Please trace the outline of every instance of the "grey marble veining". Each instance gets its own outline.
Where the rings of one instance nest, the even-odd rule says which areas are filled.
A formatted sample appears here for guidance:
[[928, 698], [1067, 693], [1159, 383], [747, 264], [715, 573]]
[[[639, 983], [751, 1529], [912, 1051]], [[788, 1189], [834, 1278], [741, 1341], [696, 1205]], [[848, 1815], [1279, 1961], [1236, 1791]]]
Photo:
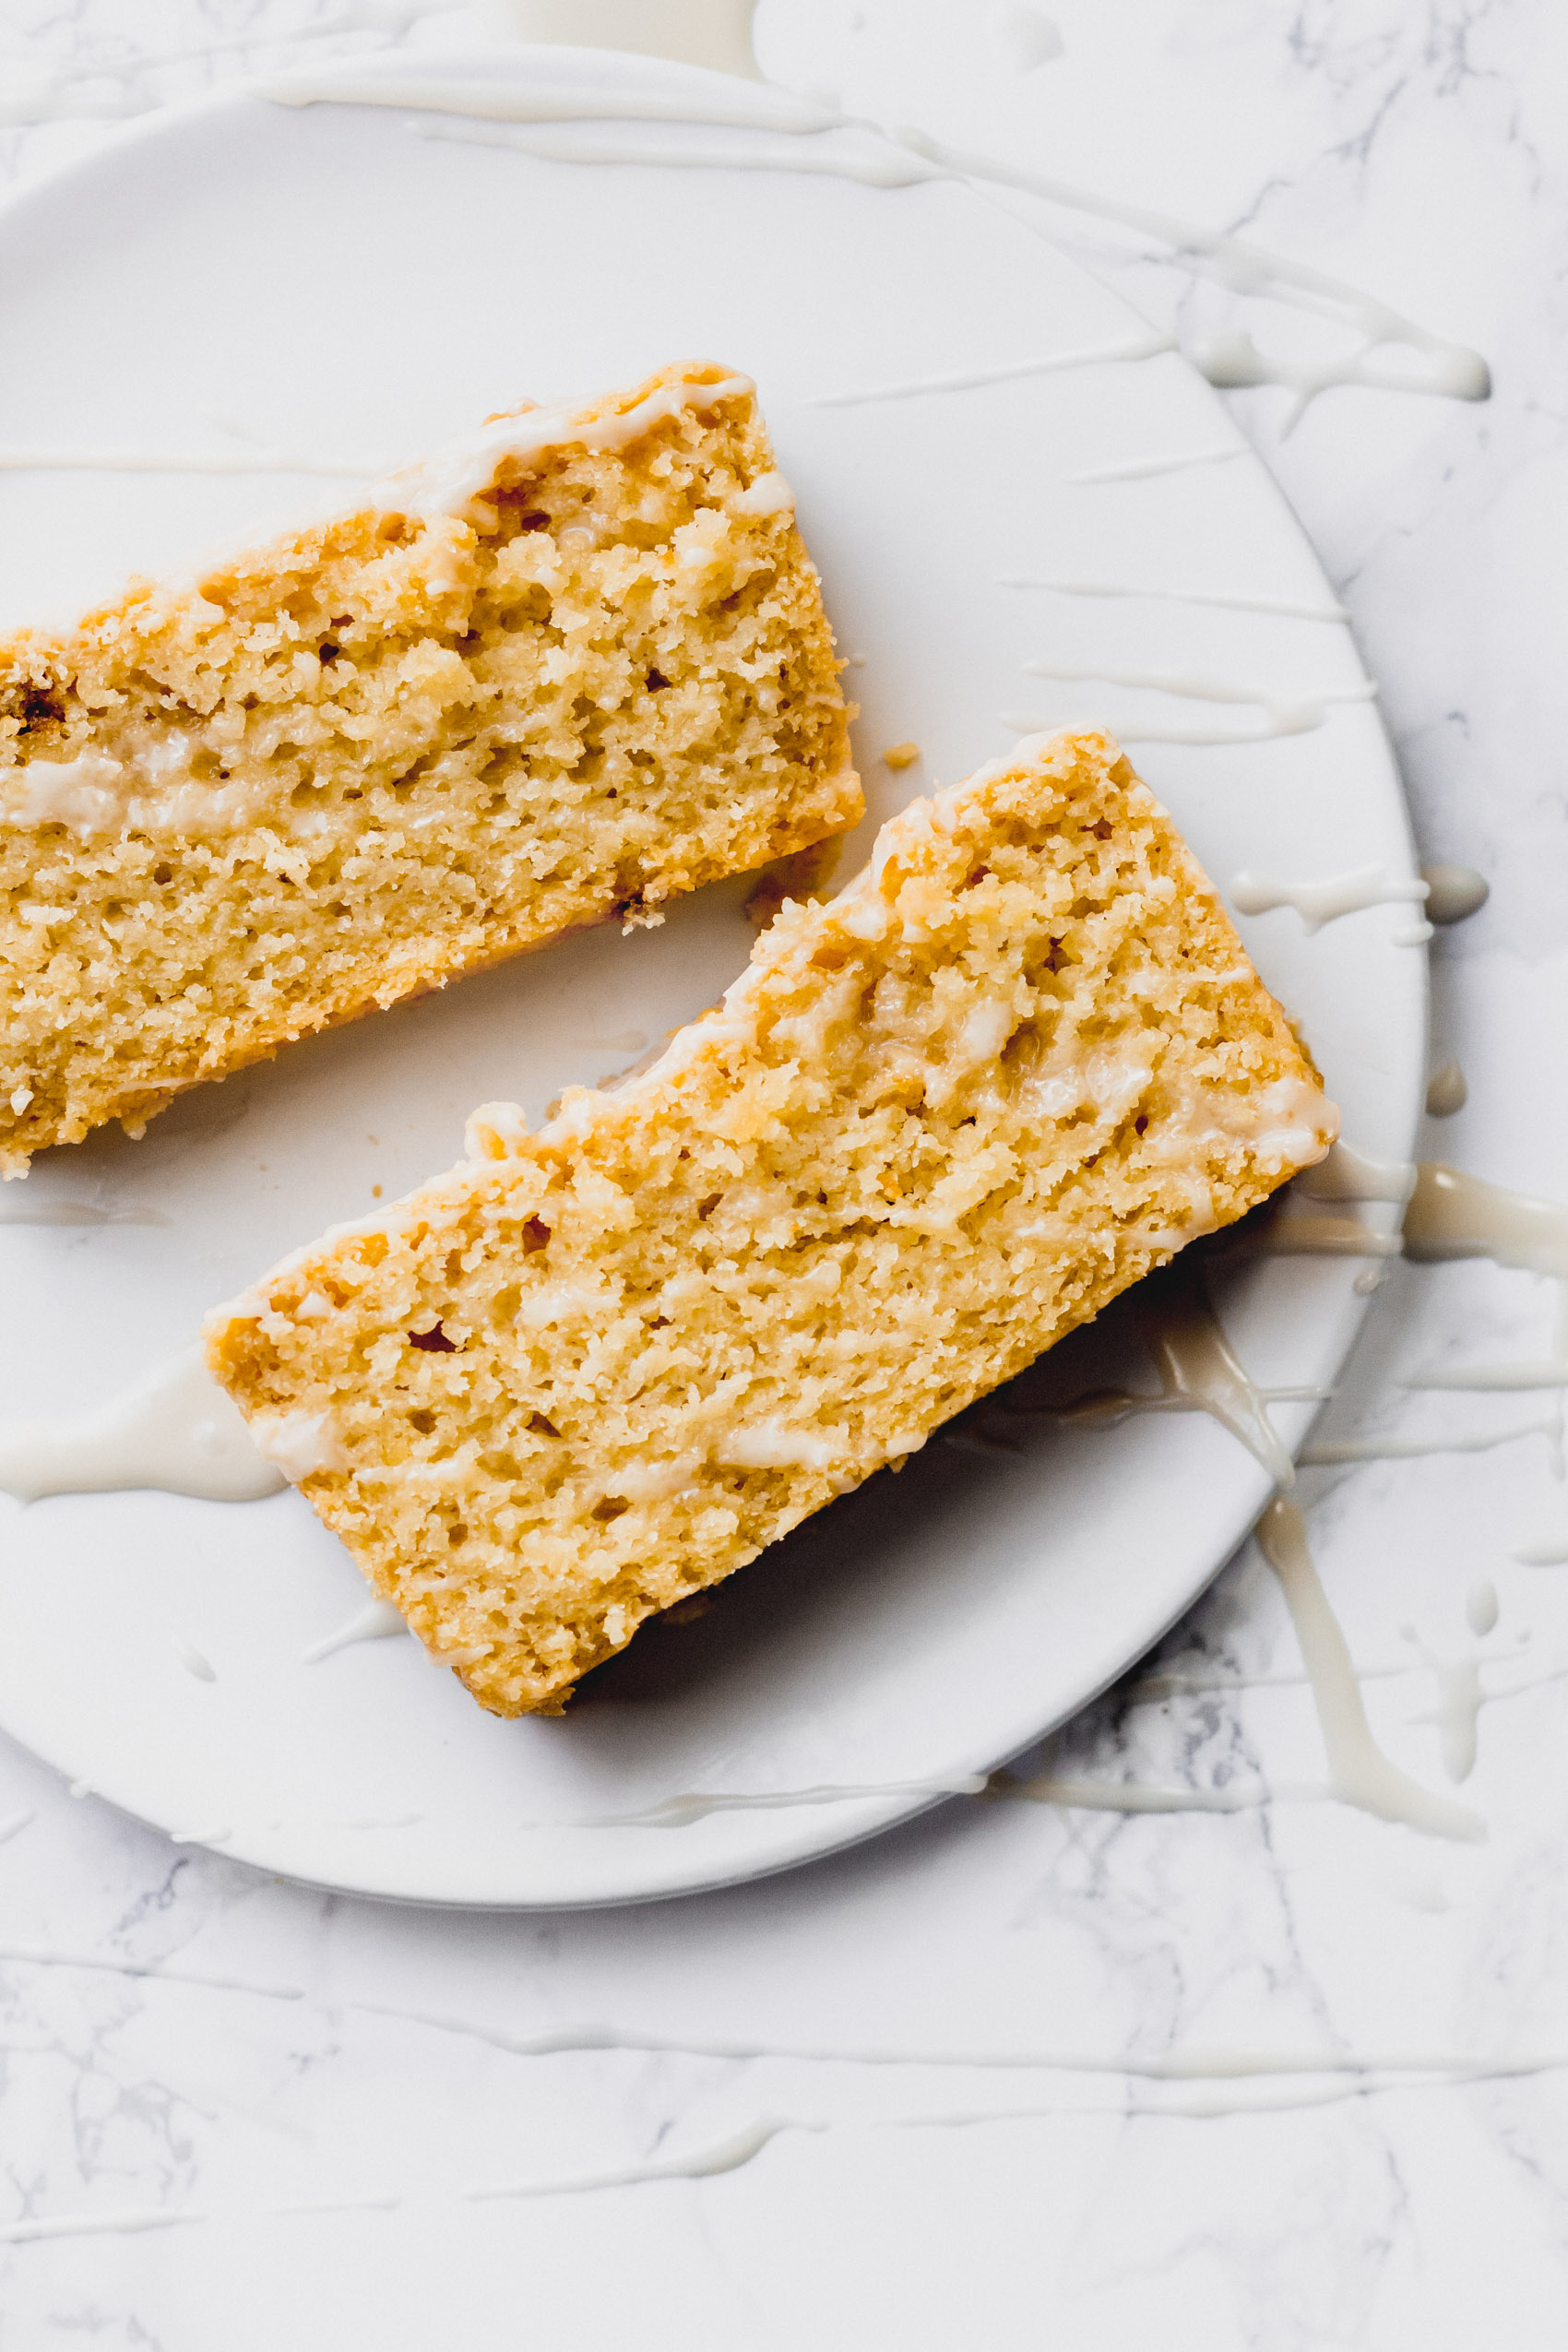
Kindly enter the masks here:
[[[1568, 1582], [1516, 1554], [1568, 1543], [1568, 1493], [1550, 1431], [1495, 1447], [1307, 1473], [1313, 1541], [1384, 1746], [1416, 1778], [1443, 1788], [1431, 1658], [1484, 1657], [1478, 1765], [1462, 1791], [1490, 1823], [1484, 1846], [1434, 1842], [1326, 1801], [1163, 1814], [956, 1802], [861, 1851], [734, 1893], [627, 1913], [512, 1919], [401, 1912], [289, 1888], [140, 1829], [14, 1748], [0, 1749], [0, 2343], [199, 2352], [510, 2341], [778, 2352], [802, 2345], [1181, 2352], [1543, 2352], [1561, 2340], [1568, 2269], [1568, 1800], [1558, 1761], [1568, 1723]], [[1379, 0], [1263, 10], [1201, 0], [1064, 0], [1035, 11], [939, 0], [762, 0], [758, 55], [775, 78], [1271, 244], [1486, 351], [1495, 378], [1487, 405], [1336, 389], [1295, 421], [1281, 388], [1229, 396], [1319, 548], [1391, 719], [1424, 856], [1475, 863], [1493, 883], [1488, 907], [1434, 942], [1434, 1064], [1457, 1055], [1470, 1099], [1422, 1147], [1503, 1182], [1568, 1193], [1563, 632], [1568, 616], [1568, 401], [1563, 393], [1568, 24], [1542, 0]], [[0, 166], [12, 184], [89, 148], [120, 112], [195, 91], [243, 65], [478, 36], [483, 14], [270, 0], [0, 0]], [[1322, 1784], [1323, 1745], [1278, 1585], [1250, 1547], [1161, 1651], [1060, 1736], [1045, 1764], [1059, 1777], [1250, 1791]], [[1324, 1433], [1441, 1438], [1541, 1422], [1553, 1399], [1410, 1390], [1423, 1367], [1552, 1352], [1550, 1285], [1468, 1264], [1391, 1268]], [[1245, 323], [1265, 347], [1301, 350], [1313, 330], [1078, 219], [1063, 237], [1183, 339]], [[469, 2201], [469, 2188], [611, 2171], [705, 2147], [767, 2116], [794, 2119], [750, 2164], [718, 2178], [537, 2201]], [[505, 2041], [599, 2022], [662, 2042], [909, 2052], [907, 2064], [632, 2049], [517, 2055]], [[1363, 2059], [1366, 2072], [1170, 2082], [1121, 2069], [1177, 2050]], [[980, 2050], [1073, 2055], [1076, 2068], [918, 2064]], [[1469, 1632], [1466, 1599], [1484, 1576], [1502, 1604], [1494, 1633]], [[17, 2233], [76, 2215], [125, 2225], [54, 2239]], [[1464, 2059], [1540, 2061], [1535, 2073], [1456, 2073]], [[1378, 2063], [1426, 2054], [1430, 2076]]]

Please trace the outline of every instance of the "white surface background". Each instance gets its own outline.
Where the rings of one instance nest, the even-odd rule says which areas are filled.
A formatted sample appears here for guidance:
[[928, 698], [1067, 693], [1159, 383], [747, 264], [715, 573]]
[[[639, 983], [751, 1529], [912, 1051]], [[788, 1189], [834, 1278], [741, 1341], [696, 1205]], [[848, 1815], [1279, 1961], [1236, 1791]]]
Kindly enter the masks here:
[[[1380, 1463], [1309, 1482], [1313, 1538], [1389, 1752], [1438, 1787], [1434, 1676], [1403, 1629], [1449, 1660], [1474, 1652], [1464, 1599], [1485, 1575], [1502, 1600], [1489, 1703], [1467, 1796], [1491, 1825], [1484, 1846], [1448, 1847], [1328, 1804], [1158, 1816], [958, 1803], [857, 1854], [737, 1893], [636, 1912], [510, 1920], [419, 1915], [308, 1895], [138, 1832], [13, 1751], [0, 1758], [0, 1949], [55, 1956], [5, 1959], [0, 2221], [186, 2210], [182, 2227], [12, 2245], [0, 2299], [0, 2346], [422, 2346], [433, 2342], [708, 2347], [1047, 2346], [1062, 2352], [1362, 2352], [1555, 2346], [1568, 2282], [1568, 2073], [1342, 2095], [1320, 2080], [1168, 2089], [1118, 2071], [1123, 2059], [1182, 2049], [1568, 2054], [1568, 1887], [1562, 1871], [1568, 1572], [1520, 1565], [1515, 1551], [1568, 1536], [1568, 1501], [1538, 1432], [1480, 1453]], [[1020, 75], [1006, 9], [956, 0], [763, 0], [758, 49], [774, 76], [1269, 243], [1361, 284], [1491, 358], [1497, 391], [1487, 407], [1335, 390], [1282, 439], [1288, 395], [1260, 390], [1234, 404], [1305, 519], [1354, 620], [1404, 764], [1424, 851], [1486, 869], [1491, 905], [1437, 944], [1435, 1057], [1465, 1063], [1471, 1105], [1430, 1131], [1428, 1150], [1508, 1184], [1568, 1193], [1568, 958], [1563, 943], [1563, 289], [1568, 32], [1545, 0], [1362, 0], [1289, 10], [1226, 0], [1075, 0], [1051, 8], [1063, 53]], [[1541, 1422], [1552, 1396], [1409, 1394], [1399, 1383], [1424, 1364], [1547, 1354], [1553, 1301], [1532, 1278], [1474, 1265], [1395, 1270], [1327, 1430], [1438, 1439]], [[1055, 1769], [1108, 1783], [1320, 1779], [1322, 1752], [1306, 1692], [1289, 1678], [1243, 1690], [1111, 1695], [1060, 1742]], [[4, 4], [0, 96], [17, 113], [46, 68], [344, 18], [347, 7]], [[594, 2018], [663, 2037], [1075, 2053], [1105, 2071], [878, 2067], [606, 2052], [529, 2058], [382, 2011], [423, 2011], [504, 2035]], [[1300, 1668], [1277, 1589], [1249, 1551], [1166, 1649], [1186, 1672], [1290, 1678]], [[769, 2112], [813, 2120], [727, 2178], [533, 2202], [466, 2202], [469, 2185], [609, 2168], [699, 2145]], [[1209, 290], [1064, 222], [1076, 248], [1183, 334], [1234, 315], [1277, 349], [1323, 349], [1321, 329]], [[90, 123], [0, 132], [0, 163], [23, 175], [100, 136]], [[152, 69], [141, 97], [183, 95], [233, 56]], [[395, 2212], [287, 2214], [289, 2204], [380, 2196]], [[77, 83], [72, 102], [119, 103], [120, 80]]]

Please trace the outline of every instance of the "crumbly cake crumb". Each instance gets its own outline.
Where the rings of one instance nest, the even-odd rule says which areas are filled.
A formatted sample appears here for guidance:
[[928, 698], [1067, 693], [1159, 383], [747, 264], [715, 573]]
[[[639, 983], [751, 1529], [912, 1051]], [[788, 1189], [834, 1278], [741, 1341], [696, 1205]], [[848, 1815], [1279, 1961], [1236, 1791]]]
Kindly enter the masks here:
[[487, 1105], [470, 1123], [470, 1161], [372, 1222], [301, 1253], [210, 1323], [210, 1361], [270, 1452], [427, 1645], [496, 1714], [557, 1710], [581, 1673], [626, 1644], [641, 1621], [726, 1576], [831, 1497], [921, 1446], [933, 1431], [1195, 1237], [1238, 1218], [1330, 1146], [1336, 1122], [1314, 1073], [1170, 819], [1106, 737], [1041, 738], [885, 826], [870, 867], [829, 905], [787, 905], [721, 1005], [678, 1035], [654, 1067], [612, 1096], [575, 1090], [537, 1135], [512, 1105]]
[[670, 897], [814, 843], [857, 820], [862, 806], [821, 594], [746, 378], [694, 364], [585, 407], [496, 419], [468, 445], [378, 487], [356, 511], [217, 562], [184, 588], [142, 581], [62, 636], [25, 631], [0, 643], [0, 958], [7, 1005], [0, 1070], [0, 1170], [23, 1173], [30, 1153], [118, 1118], [131, 1134], [181, 1089], [274, 1052], [280, 1044], [611, 917], [653, 924]]

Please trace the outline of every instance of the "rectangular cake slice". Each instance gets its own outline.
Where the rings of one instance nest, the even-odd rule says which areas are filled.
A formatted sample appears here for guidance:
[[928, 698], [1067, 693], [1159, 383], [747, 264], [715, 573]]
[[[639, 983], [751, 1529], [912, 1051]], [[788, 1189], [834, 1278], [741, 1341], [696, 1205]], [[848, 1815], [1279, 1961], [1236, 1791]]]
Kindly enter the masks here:
[[508, 1106], [490, 1105], [470, 1123], [469, 1162], [376, 1219], [301, 1253], [211, 1321], [208, 1357], [258, 1439], [428, 1645], [496, 1714], [552, 1710], [648, 1615], [727, 1575], [830, 1498], [921, 1447], [932, 1432], [1195, 1237], [1239, 1218], [1330, 1146], [1337, 1122], [1313, 1069], [1167, 814], [1104, 735], [1043, 737], [889, 823], [869, 868], [828, 905], [786, 905], [722, 1005], [679, 1033], [656, 1066], [612, 1094], [574, 1090], [537, 1134]]
[[504, 416], [431, 463], [377, 485], [352, 512], [217, 562], [181, 586], [142, 582], [63, 636], [27, 631], [0, 643], [0, 964], [6, 1004], [0, 1058], [0, 1169], [22, 1173], [30, 1153], [118, 1118], [133, 1128], [185, 1087], [274, 1052], [282, 1043], [612, 916], [647, 921], [670, 896], [806, 847], [858, 820], [862, 805], [821, 593], [746, 377], [693, 364], [591, 404]]

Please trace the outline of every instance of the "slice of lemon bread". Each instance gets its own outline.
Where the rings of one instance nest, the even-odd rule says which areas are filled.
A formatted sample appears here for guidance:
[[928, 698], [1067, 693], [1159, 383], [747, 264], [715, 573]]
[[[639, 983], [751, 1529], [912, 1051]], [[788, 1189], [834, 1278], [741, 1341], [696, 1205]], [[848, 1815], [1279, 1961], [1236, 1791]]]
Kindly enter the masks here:
[[371, 1223], [302, 1253], [209, 1324], [209, 1362], [250, 1418], [253, 1433], [429, 1645], [494, 1713], [552, 1710], [648, 1615], [727, 1575], [831, 1497], [921, 1446], [931, 1432], [1196, 1236], [1239, 1218], [1331, 1145], [1337, 1123], [1313, 1071], [1169, 817], [1106, 737], [1038, 738], [959, 787], [914, 804], [883, 829], [871, 867], [829, 905], [786, 905], [722, 1005], [677, 1035], [657, 1065], [613, 1094], [573, 1090], [535, 1135], [510, 1106], [489, 1105], [469, 1123], [469, 1161]]
[[746, 378], [695, 364], [586, 407], [524, 410], [371, 492], [352, 513], [221, 560], [179, 587], [140, 582], [63, 636], [26, 631], [0, 644], [0, 966], [6, 1007], [0, 1058], [0, 1168], [21, 1173], [30, 1152], [118, 1117], [133, 1128], [188, 1086], [272, 1053], [280, 1044], [613, 915], [646, 920], [670, 896], [806, 847], [856, 821], [862, 806], [820, 591]]

